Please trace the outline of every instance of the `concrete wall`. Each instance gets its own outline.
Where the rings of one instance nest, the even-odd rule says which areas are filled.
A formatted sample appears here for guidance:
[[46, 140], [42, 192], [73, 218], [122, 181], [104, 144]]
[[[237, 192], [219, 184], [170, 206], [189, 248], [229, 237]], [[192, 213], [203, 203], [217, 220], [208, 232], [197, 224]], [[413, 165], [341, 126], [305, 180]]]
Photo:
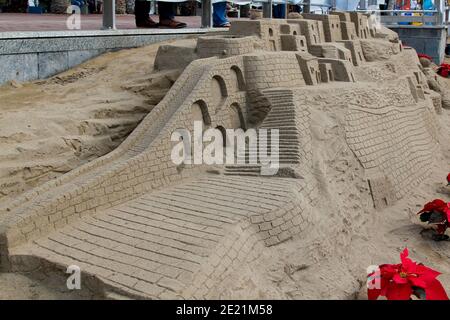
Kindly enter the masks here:
[[183, 37], [217, 31], [207, 31], [203, 29], [186, 29], [182, 30], [121, 30], [85, 31], [39, 32], [8, 32], [0, 33], [0, 85], [10, 80], [27, 81], [46, 78], [66, 70], [107, 51], [142, 46], [162, 41]]
[[426, 26], [419, 27], [405, 26], [388, 26], [388, 28], [398, 33], [400, 39], [404, 45], [412, 47], [419, 53], [426, 54], [432, 57], [434, 62], [438, 64], [442, 63], [444, 58], [447, 34], [446, 27]]

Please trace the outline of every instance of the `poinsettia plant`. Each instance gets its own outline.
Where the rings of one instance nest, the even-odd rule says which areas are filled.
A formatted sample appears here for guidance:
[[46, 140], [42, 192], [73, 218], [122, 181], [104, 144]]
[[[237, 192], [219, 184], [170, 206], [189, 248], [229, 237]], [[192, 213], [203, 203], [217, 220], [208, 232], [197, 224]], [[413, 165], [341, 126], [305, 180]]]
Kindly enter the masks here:
[[447, 184], [449, 187], [450, 183], [450, 172], [447, 176]]
[[[368, 274], [368, 284], [371, 283], [372, 285], [368, 286], [368, 296], [369, 300], [375, 300], [382, 295], [389, 300], [410, 300], [413, 296], [423, 300], [448, 300], [448, 297], [441, 283], [436, 278], [440, 273], [420, 263], [415, 262], [408, 257], [408, 250], [406, 247], [400, 255], [401, 264], [384, 264], [379, 266], [379, 271]], [[378, 285], [373, 285], [374, 283], [378, 283]]]
[[437, 241], [448, 240], [449, 236], [445, 235], [445, 232], [448, 227], [450, 227], [450, 204], [440, 199], [436, 199], [424, 205], [424, 208], [418, 212], [421, 222], [427, 222], [435, 227], [437, 234], [433, 235], [433, 239]]
[[432, 61], [432, 57], [428, 55], [419, 53], [417, 54], [418, 58], [424, 58], [429, 60]]
[[450, 74], [450, 64], [442, 63], [438, 68], [437, 73], [443, 77], [448, 78]]

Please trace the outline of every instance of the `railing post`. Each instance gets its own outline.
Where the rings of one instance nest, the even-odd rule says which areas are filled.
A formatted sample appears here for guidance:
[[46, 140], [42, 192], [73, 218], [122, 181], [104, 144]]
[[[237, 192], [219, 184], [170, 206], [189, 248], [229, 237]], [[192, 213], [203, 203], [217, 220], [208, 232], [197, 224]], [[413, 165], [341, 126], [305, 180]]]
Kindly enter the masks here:
[[115, 0], [104, 0], [103, 9], [103, 29], [116, 29], [115, 14]]
[[272, 0], [267, 0], [265, 3], [264, 1], [262, 5], [263, 7], [263, 17], [266, 18], [272, 18]]
[[444, 25], [444, 16], [445, 6], [445, 2], [440, 0], [435, 0], [435, 9], [437, 10], [436, 17], [436, 25]]
[[211, 28], [213, 24], [212, 21], [212, 1], [210, 0], [202, 0], [202, 14], [201, 27], [204, 28]]
[[156, 2], [158, 1], [152, 0], [151, 0], [150, 13], [151, 14], [158, 14], [157, 9]]
[[366, 0], [360, 0], [359, 2], [359, 6], [361, 10], [365, 10], [367, 9], [367, 5]]
[[310, 13], [311, 11], [311, 6], [309, 1], [311, 0], [306, 0], [309, 2], [304, 3], [303, 8], [303, 12], [306, 13]]

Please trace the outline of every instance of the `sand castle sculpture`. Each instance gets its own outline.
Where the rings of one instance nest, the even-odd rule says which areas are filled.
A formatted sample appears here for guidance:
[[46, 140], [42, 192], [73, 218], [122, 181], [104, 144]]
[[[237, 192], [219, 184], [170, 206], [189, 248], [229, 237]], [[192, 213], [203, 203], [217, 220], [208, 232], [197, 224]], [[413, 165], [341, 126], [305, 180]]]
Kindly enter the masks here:
[[[313, 110], [345, 108], [345, 140], [364, 170], [367, 184], [375, 207], [388, 206], [398, 200], [427, 176], [431, 168], [437, 144], [437, 129], [432, 123], [441, 109], [441, 95], [427, 86], [433, 76], [422, 67], [413, 48], [403, 48], [396, 34], [372, 23], [370, 17], [357, 13], [335, 13], [329, 15], [305, 14], [294, 19], [234, 21], [226, 35], [200, 37], [197, 41], [182, 41], [160, 47], [154, 66], [160, 70], [180, 68], [184, 71], [164, 98], [123, 143], [113, 152], [28, 192], [13, 201], [2, 205], [0, 219], [0, 255], [2, 270], [27, 271], [39, 269], [64, 273], [68, 265], [78, 265], [82, 271], [84, 282], [89, 288], [106, 296], [126, 296], [148, 298], [216, 298], [221, 296], [221, 286], [229, 274], [255, 262], [265, 249], [301, 235], [315, 219], [309, 214], [317, 202], [319, 185], [313, 167], [312, 133], [310, 115]], [[258, 165], [225, 165], [212, 168], [206, 165], [176, 165], [171, 160], [171, 133], [178, 128], [193, 130], [193, 120], [202, 121], [205, 128], [279, 128], [280, 170], [275, 176], [261, 176]]]

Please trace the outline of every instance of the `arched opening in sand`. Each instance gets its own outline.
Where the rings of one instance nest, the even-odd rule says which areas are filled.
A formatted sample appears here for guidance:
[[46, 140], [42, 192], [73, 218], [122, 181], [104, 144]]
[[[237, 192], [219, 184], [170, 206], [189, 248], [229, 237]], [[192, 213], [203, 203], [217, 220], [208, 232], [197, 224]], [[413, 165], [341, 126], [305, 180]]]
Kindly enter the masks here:
[[227, 140], [226, 129], [222, 126], [220, 125], [215, 128], [220, 131], [222, 135], [223, 147], [225, 148], [227, 145]]
[[238, 103], [232, 103], [230, 107], [230, 124], [233, 129], [241, 128], [244, 130], [246, 129], [245, 120], [243, 115], [242, 110]]
[[221, 76], [217, 75], [216, 75], [212, 78], [211, 85], [211, 100], [215, 107], [219, 106], [228, 95], [228, 92], [226, 84], [224, 80]]
[[244, 91], [246, 90], [246, 86], [243, 74], [241, 70], [238, 66], [232, 66], [231, 69], [231, 77], [238, 91]]
[[208, 126], [211, 125], [211, 120], [208, 109], [207, 104], [202, 100], [197, 100], [191, 107], [191, 113], [192, 121], [202, 121], [204, 125]]

